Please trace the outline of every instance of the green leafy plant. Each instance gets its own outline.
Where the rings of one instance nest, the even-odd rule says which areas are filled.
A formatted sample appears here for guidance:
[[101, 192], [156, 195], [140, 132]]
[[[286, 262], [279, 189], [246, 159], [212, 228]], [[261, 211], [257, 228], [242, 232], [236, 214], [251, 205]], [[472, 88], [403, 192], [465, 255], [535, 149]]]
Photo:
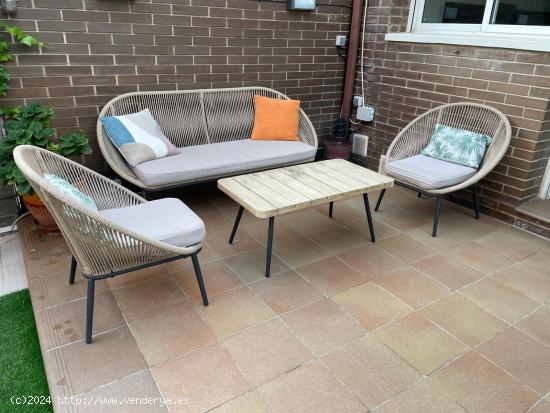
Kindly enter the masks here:
[[[7, 40], [0, 38], [0, 96], [5, 96], [9, 87], [8, 88], [8, 83], [11, 77], [10, 74], [4, 66], [3, 63], [10, 62], [13, 58], [11, 51], [11, 45]], [[22, 30], [17, 26], [8, 25], [5, 21], [0, 21], [0, 31], [7, 33], [12, 36], [14, 42], [31, 47], [45, 47], [46, 43], [40, 41]]]
[[5, 137], [0, 143], [0, 183], [5, 186], [14, 185], [20, 195], [33, 193], [32, 188], [15, 164], [13, 157], [13, 150], [20, 145], [30, 145], [44, 148], [60, 155], [72, 159], [91, 153], [91, 148], [85, 135], [81, 131], [61, 136], [55, 140], [56, 130], [50, 126], [50, 120], [54, 114], [53, 110], [38, 103], [3, 109], [1, 114], [4, 120]]

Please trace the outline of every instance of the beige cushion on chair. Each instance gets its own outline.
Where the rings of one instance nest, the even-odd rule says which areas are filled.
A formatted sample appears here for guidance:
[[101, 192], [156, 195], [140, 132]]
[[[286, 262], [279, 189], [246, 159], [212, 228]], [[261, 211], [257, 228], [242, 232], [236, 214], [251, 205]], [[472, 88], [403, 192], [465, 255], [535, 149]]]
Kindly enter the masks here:
[[197, 244], [203, 241], [205, 236], [205, 227], [203, 221], [179, 199], [171, 198], [165, 198], [127, 207], [104, 210], [99, 213], [121, 226], [149, 238], [168, 244], [180, 247], [185, 247]]
[[391, 162], [389, 162], [385, 168], [386, 173], [400, 181], [422, 189], [437, 189], [452, 186], [463, 182], [477, 173], [477, 169], [445, 161], [423, 155], [418, 155], [411, 157]]

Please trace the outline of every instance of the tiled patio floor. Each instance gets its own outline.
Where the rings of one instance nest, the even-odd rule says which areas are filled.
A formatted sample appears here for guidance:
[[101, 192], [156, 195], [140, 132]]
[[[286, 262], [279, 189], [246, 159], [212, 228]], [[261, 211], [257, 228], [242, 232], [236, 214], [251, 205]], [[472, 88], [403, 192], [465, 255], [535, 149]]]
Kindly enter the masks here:
[[[267, 223], [245, 214], [235, 245], [226, 244], [237, 206], [215, 190], [185, 200], [205, 220], [208, 240], [200, 256], [211, 305], [202, 307], [190, 262], [184, 261], [100, 282], [97, 287], [93, 345], [84, 345], [85, 281], [79, 276], [76, 285], [68, 285], [69, 253], [61, 237], [43, 236], [31, 231], [22, 232], [22, 243], [52, 397], [80, 395], [82, 403], [101, 403], [97, 397], [134, 397], [171, 398], [171, 412], [334, 412], [478, 412], [483, 413], [550, 412], [550, 243], [483, 216], [476, 222], [471, 211], [446, 203], [438, 239], [430, 237], [433, 200], [418, 199], [416, 195], [396, 188], [387, 193], [381, 212], [374, 214], [378, 240], [371, 245], [361, 197], [335, 206], [335, 219], [328, 219], [327, 208], [300, 212], [277, 219], [272, 279], [262, 277]], [[57, 404], [58, 411], [166, 411], [166, 406], [157, 405], [110, 405], [79, 407]]]

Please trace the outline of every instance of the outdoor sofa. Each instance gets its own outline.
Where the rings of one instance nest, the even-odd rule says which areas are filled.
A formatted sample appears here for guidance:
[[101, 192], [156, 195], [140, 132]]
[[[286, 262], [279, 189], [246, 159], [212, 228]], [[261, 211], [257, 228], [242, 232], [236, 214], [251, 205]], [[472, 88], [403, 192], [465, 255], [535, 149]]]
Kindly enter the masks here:
[[[254, 95], [283, 99], [290, 99], [282, 93], [262, 87], [235, 88], [127, 93], [112, 99], [101, 111], [97, 125], [97, 136], [100, 149], [109, 166], [123, 179], [147, 192], [217, 179], [222, 177], [313, 161], [317, 150], [318, 140], [313, 125], [302, 109], [299, 113], [299, 141], [259, 141], [250, 139], [254, 123]], [[149, 110], [170, 142], [178, 148], [178, 154], [144, 162], [134, 167], [129, 165], [111, 141], [101, 121], [103, 116], [120, 116], [145, 110]]]

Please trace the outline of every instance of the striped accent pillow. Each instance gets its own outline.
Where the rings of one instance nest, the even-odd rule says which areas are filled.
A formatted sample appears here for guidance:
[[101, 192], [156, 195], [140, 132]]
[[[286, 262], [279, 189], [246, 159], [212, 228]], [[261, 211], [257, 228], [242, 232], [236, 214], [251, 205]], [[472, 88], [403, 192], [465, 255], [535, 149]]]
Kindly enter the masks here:
[[128, 163], [133, 167], [144, 162], [176, 154], [178, 153], [178, 149], [172, 144], [164, 134], [160, 126], [153, 117], [148, 108], [139, 112], [120, 116], [105, 116], [100, 119], [110, 139]]

